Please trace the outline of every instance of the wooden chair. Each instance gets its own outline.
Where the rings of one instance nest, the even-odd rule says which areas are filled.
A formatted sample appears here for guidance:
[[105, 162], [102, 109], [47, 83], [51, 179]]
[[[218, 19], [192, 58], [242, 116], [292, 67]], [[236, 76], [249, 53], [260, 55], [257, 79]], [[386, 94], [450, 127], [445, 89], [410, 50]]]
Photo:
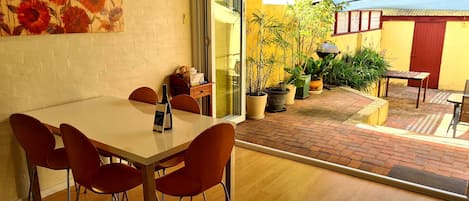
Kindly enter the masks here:
[[141, 102], [143, 102], [155, 105], [158, 100], [158, 96], [156, 92], [152, 89], [148, 87], [141, 87], [136, 89], [129, 95], [128, 99], [131, 100], [133, 100]]
[[233, 125], [226, 123], [220, 123], [206, 130], [194, 139], [185, 153], [185, 166], [175, 171], [155, 180], [156, 184], [156, 189], [162, 193], [180, 197], [180, 201], [185, 196], [189, 196], [191, 197], [202, 193], [204, 197], [206, 201], [205, 191], [210, 188], [218, 184], [222, 185], [225, 191], [226, 198], [229, 200], [228, 192], [225, 185], [222, 180], [224, 168], [228, 161], [234, 144], [234, 139], [235, 131]]
[[9, 119], [11, 127], [16, 138], [21, 146], [24, 150], [28, 161], [29, 167], [33, 167], [30, 176], [30, 184], [28, 194], [28, 201], [30, 200], [33, 188], [39, 188], [39, 186], [33, 186], [33, 184], [40, 184], [33, 181], [37, 179], [37, 166], [55, 170], [67, 170], [67, 192], [68, 200], [70, 201], [69, 164], [67, 158], [66, 153], [64, 148], [55, 149], [56, 143], [53, 135], [48, 128], [38, 120], [33, 117], [23, 114], [12, 114]]
[[[130, 166], [119, 163], [114, 163], [102, 165], [97, 150], [88, 138], [84, 134], [74, 127], [67, 124], [61, 124], [60, 129], [62, 134], [66, 152], [72, 171], [75, 182], [80, 185], [78, 187], [78, 192], [82, 186], [96, 193], [103, 194], [112, 194], [112, 199], [119, 200], [119, 193], [123, 193], [122, 200], [124, 197], [128, 199], [127, 195], [125, 192], [143, 183], [140, 171]], [[78, 201], [80, 195], [77, 192], [76, 200]]]
[[172, 97], [171, 101], [170, 101], [172, 108], [186, 111], [198, 114], [201, 114], [201, 110], [198, 103], [196, 99], [186, 94], [182, 94]]

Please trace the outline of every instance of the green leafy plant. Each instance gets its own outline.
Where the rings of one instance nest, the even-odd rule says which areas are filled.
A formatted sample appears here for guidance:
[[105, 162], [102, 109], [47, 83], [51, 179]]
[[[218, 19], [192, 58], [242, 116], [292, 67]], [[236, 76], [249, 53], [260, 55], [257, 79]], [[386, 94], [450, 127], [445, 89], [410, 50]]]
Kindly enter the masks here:
[[309, 57], [304, 65], [305, 74], [311, 74], [311, 79], [314, 80], [318, 80], [323, 78], [323, 75], [327, 73], [331, 68], [331, 64], [334, 59], [335, 55], [331, 54], [322, 59], [316, 60], [315, 61], [313, 57]]
[[362, 90], [366, 88], [372, 83], [378, 80], [383, 77], [386, 71], [390, 66], [388, 62], [384, 58], [384, 56], [373, 50], [368, 48], [366, 48], [353, 55], [345, 55], [339, 60], [335, 60], [331, 61], [331, 69], [325, 77], [325, 82], [329, 84], [342, 85], [346, 85], [359, 90]]

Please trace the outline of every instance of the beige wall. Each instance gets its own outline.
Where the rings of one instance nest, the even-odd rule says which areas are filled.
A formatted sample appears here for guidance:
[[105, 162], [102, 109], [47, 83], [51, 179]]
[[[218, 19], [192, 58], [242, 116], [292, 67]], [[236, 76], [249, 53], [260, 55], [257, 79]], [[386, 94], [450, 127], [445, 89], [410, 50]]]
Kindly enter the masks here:
[[449, 21], [446, 26], [446, 30], [440, 71], [439, 86], [440, 90], [441, 89], [464, 91], [465, 80], [469, 79], [469, 58], [467, 53], [467, 49], [469, 46], [469, 22], [453, 22]]
[[[183, 21], [183, 15], [190, 16], [189, 0], [156, 1], [152, 0], [140, 0], [138, 1], [126, 1], [124, 7], [125, 31], [118, 33], [54, 35], [11, 37], [0, 38], [0, 111], [0, 137], [0, 159], [3, 164], [0, 168], [0, 190], [0, 200], [10, 201], [27, 196], [28, 178], [25, 168], [24, 158], [11, 132], [6, 120], [11, 113], [24, 111], [96, 96], [108, 95], [126, 97], [136, 87], [145, 85], [159, 90], [166, 78], [178, 65], [191, 65], [191, 45], [190, 20]], [[65, 172], [47, 171], [41, 169], [39, 173], [43, 193], [50, 193], [65, 187]]]

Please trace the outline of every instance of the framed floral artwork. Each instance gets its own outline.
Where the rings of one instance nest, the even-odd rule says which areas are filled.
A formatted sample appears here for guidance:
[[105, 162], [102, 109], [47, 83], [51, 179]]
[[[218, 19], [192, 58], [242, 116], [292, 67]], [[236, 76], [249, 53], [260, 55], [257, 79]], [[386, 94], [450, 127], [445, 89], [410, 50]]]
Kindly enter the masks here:
[[25, 35], [55, 34], [74, 33], [116, 32], [123, 31], [123, 13], [122, 0], [0, 0], [0, 36]]

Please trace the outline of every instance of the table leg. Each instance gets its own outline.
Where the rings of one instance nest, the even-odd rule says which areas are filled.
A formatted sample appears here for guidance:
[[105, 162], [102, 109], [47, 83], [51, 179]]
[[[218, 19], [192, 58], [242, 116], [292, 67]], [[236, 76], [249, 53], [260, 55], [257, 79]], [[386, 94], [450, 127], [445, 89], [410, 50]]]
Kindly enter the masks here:
[[454, 127], [455, 116], [456, 118], [457, 112], [456, 113], [458, 105], [459, 104], [453, 103], [454, 107], [453, 105], [453, 116], [451, 120], [450, 124], [447, 129], [447, 132], [449, 132], [449, 130], [453, 125]]
[[[231, 168], [232, 163], [231, 156], [227, 163], [225, 167], [225, 183], [230, 200], [232, 200], [233, 197], [231, 189], [232, 188]], [[225, 196], [225, 201], [230, 201], [226, 198]]]
[[143, 191], [144, 201], [154, 201], [156, 200], [155, 187], [155, 179], [154, 168], [154, 164], [149, 164], [151, 165], [144, 165], [141, 171], [142, 171]]
[[377, 96], [379, 99], [380, 95], [381, 83], [381, 79], [379, 79], [378, 82], [378, 91]]
[[[28, 172], [31, 184], [32, 198], [33, 201], [41, 201], [42, 199], [39, 183], [37, 171], [37, 166], [33, 164], [30, 163], [28, 159], [27, 162]], [[29, 191], [28, 193], [28, 198], [29, 196]]]
[[420, 95], [423, 81], [423, 78], [422, 80], [421, 78], [420, 83], [417, 96], [416, 108], [418, 108], [420, 99]]
[[387, 79], [386, 84], [386, 90], [385, 95], [387, 98], [388, 94], [388, 90], [389, 82], [389, 78], [385, 78]]
[[455, 138], [457, 127], [458, 122], [459, 124], [459, 118], [461, 110], [460, 105], [461, 104], [457, 104], [456, 110], [453, 122], [453, 138]]
[[423, 102], [425, 102], [426, 98], [426, 92], [428, 87], [429, 77], [426, 78], [426, 83], [425, 87], [424, 92]]

